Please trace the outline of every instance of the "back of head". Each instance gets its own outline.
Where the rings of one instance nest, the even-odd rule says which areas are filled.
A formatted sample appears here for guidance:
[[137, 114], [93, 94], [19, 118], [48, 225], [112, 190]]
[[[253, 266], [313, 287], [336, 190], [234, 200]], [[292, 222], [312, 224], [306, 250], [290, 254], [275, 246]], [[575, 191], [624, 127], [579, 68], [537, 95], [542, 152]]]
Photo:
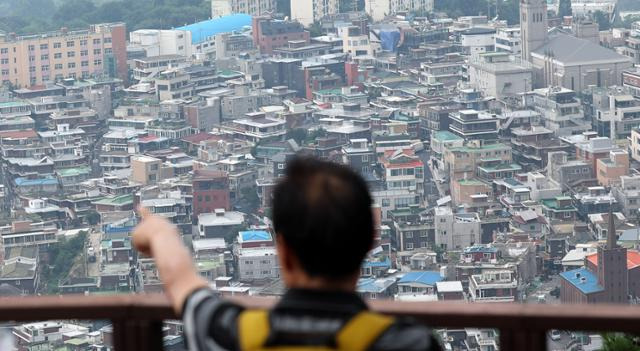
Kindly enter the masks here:
[[279, 239], [283, 239], [287, 246], [294, 251], [305, 272], [311, 276], [338, 279], [350, 276], [357, 272], [367, 252], [372, 248], [374, 231], [371, 207], [372, 201], [365, 182], [359, 175], [346, 166], [307, 157], [297, 157], [288, 163], [284, 179], [276, 186], [273, 196], [273, 224]]

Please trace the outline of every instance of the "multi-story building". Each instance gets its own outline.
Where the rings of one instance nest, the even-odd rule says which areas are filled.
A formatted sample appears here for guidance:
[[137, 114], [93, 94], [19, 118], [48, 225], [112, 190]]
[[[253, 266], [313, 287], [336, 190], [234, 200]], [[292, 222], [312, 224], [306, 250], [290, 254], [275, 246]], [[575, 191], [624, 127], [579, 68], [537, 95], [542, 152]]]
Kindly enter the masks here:
[[522, 51], [521, 46], [521, 42], [520, 27], [504, 27], [496, 29], [495, 42], [495, 47], [496, 51], [502, 51], [510, 53], [516, 55], [520, 55]]
[[478, 274], [474, 274], [469, 277], [469, 293], [471, 301], [476, 302], [515, 302], [519, 300], [518, 295], [518, 282], [514, 272], [510, 270], [488, 270]]
[[195, 221], [201, 213], [211, 213], [217, 209], [221, 209], [230, 210], [230, 201], [229, 180], [228, 176], [225, 172], [209, 170], [195, 170], [192, 183], [193, 195], [193, 216]]
[[640, 175], [626, 175], [620, 177], [620, 182], [612, 187], [611, 192], [621, 206], [625, 216], [632, 218], [636, 216], [640, 210]]
[[259, 247], [257, 248], [239, 248], [237, 253], [238, 267], [238, 279], [242, 281], [248, 281], [278, 278], [280, 276], [278, 264], [278, 256], [275, 248], [271, 247]]
[[401, 149], [394, 151], [392, 150], [385, 152], [381, 159], [383, 178], [387, 189], [391, 190], [406, 189], [414, 192], [420, 196], [424, 196], [424, 165], [420, 158], [414, 154], [413, 149]]
[[500, 99], [511, 96], [515, 96], [520, 93], [531, 90], [533, 86], [533, 68], [530, 63], [508, 53], [493, 52], [472, 56], [469, 63], [469, 79], [472, 84], [486, 96], [490, 96]]
[[462, 179], [466, 177], [470, 177], [476, 173], [477, 167], [481, 165], [487, 160], [500, 160], [501, 163], [512, 163], [512, 150], [510, 146], [502, 143], [482, 143], [479, 139], [468, 143], [461, 147], [446, 148], [443, 155], [445, 171], [448, 171], [450, 179]]
[[291, 21], [276, 20], [269, 17], [261, 17], [255, 16], [252, 20], [252, 32], [254, 43], [261, 53], [267, 55], [272, 55], [274, 48], [286, 46], [289, 41], [304, 41], [308, 44], [310, 39], [310, 35], [299, 22]]
[[291, 16], [293, 20], [296, 20], [305, 26], [309, 26], [314, 22], [319, 20], [326, 16], [333, 15], [339, 13], [339, 1], [335, 0], [327, 0], [323, 1], [315, 0], [303, 0], [299, 1], [295, 1], [291, 2]]
[[138, 155], [131, 157], [131, 170], [132, 168], [131, 179], [134, 181], [145, 185], [150, 184], [154, 184], [161, 179], [161, 171], [162, 161], [157, 158], [141, 155]]
[[552, 131], [558, 136], [563, 136], [579, 134], [591, 130], [591, 125], [585, 118], [581, 104], [573, 90], [557, 87], [543, 88], [534, 90], [533, 101], [533, 108], [542, 115], [544, 126]]
[[450, 113], [449, 118], [451, 122], [449, 126], [450, 131], [466, 140], [483, 139], [497, 139], [498, 131], [498, 119], [493, 115], [485, 112], [481, 112], [474, 110], [460, 110], [460, 111]]
[[179, 55], [188, 57], [191, 56], [192, 42], [191, 44], [192, 36], [190, 31], [182, 30], [141, 29], [129, 33], [129, 44], [130, 48], [140, 48], [146, 53], [146, 57], [150, 57], [170, 55]]
[[128, 75], [126, 45], [126, 27], [124, 23], [94, 24], [88, 30], [73, 31], [63, 28], [59, 31], [27, 36], [0, 35], [0, 81], [7, 82], [19, 87], [25, 87], [57, 81], [67, 78], [84, 78], [107, 75], [127, 81]]
[[276, 0], [211, 0], [211, 4], [212, 12], [211, 16], [213, 19], [234, 14], [247, 14], [251, 16], [263, 16], [272, 14], [276, 12]]
[[454, 213], [450, 207], [436, 207], [434, 220], [435, 230], [435, 245], [448, 250], [459, 249], [481, 243], [481, 222], [477, 213]]
[[432, 0], [411, 1], [403, 0], [365, 0], [365, 12], [375, 21], [382, 21], [386, 16], [401, 12], [427, 13], [432, 12], [434, 8], [434, 1]]

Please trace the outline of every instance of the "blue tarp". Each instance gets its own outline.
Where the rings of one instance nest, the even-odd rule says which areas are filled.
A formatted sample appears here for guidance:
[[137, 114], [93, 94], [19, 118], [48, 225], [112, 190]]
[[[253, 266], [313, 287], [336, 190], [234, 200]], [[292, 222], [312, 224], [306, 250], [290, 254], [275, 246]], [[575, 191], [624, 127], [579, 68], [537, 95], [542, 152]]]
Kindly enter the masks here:
[[400, 31], [381, 31], [380, 33], [381, 47], [383, 51], [395, 52], [398, 44], [400, 40]]
[[224, 16], [219, 18], [208, 20], [177, 28], [175, 29], [189, 31], [192, 33], [192, 44], [199, 44], [205, 41], [212, 36], [221, 33], [231, 32], [240, 30], [246, 26], [251, 26], [252, 16], [245, 14], [232, 14], [234, 15]]

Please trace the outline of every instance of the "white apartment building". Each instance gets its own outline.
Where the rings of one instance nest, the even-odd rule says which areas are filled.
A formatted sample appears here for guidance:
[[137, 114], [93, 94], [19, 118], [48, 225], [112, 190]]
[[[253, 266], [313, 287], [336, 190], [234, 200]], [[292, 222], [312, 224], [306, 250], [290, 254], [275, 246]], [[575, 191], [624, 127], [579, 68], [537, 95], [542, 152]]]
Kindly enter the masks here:
[[502, 28], [497, 28], [495, 36], [495, 50], [501, 52], [507, 52], [511, 53], [515, 55], [520, 55], [522, 50], [521, 45], [521, 32], [520, 27], [504, 27]]
[[435, 241], [436, 245], [448, 250], [457, 249], [461, 249], [481, 242], [481, 222], [477, 213], [454, 213], [450, 207], [435, 207]]
[[147, 29], [135, 30], [129, 34], [129, 47], [141, 48], [146, 52], [146, 56], [150, 57], [170, 55], [191, 56], [192, 52], [192, 36], [191, 32], [184, 30], [167, 30]]
[[239, 279], [242, 281], [268, 279], [279, 278], [278, 256], [275, 248], [271, 247], [261, 247], [259, 248], [242, 248], [238, 249], [238, 269]]
[[365, 0], [365, 10], [368, 15], [372, 17], [373, 21], [382, 21], [386, 16], [394, 14], [400, 11], [405, 11], [421, 13], [433, 12], [434, 6], [434, 0], [420, 0], [416, 1], [408, 0]]
[[336, 14], [339, 12], [339, 0], [297, 0], [295, 1], [291, 1], [291, 14], [292, 20], [296, 20], [307, 27], [326, 16]]
[[468, 290], [470, 295], [470, 299], [474, 302], [513, 302], [517, 301], [517, 291], [518, 283], [514, 272], [510, 270], [493, 270], [469, 276], [469, 286]]
[[216, 18], [240, 13], [255, 16], [269, 15], [276, 12], [276, 4], [275, 0], [211, 0], [211, 6], [212, 10], [211, 17], [215, 19]]
[[587, 131], [591, 130], [591, 125], [585, 118], [583, 108], [574, 91], [572, 90], [560, 87], [548, 87], [534, 90], [533, 99], [533, 108], [543, 116], [543, 123], [546, 128], [553, 131], [557, 137], [580, 134]]

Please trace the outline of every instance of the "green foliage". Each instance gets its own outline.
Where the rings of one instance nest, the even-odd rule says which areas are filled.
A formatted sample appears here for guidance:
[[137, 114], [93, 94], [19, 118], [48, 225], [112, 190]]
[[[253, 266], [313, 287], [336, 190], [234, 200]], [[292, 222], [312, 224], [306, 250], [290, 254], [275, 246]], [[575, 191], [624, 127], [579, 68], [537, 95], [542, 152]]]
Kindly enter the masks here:
[[640, 21], [640, 15], [629, 15], [625, 17], [621, 25], [625, 28], [630, 29], [633, 23], [639, 21]]
[[600, 31], [609, 30], [611, 27], [610, 19], [609, 19], [608, 15], [603, 12], [598, 10], [593, 13], [593, 17], [596, 22], [598, 23]]
[[133, 1], [121, 0], [63, 0], [56, 6], [53, 0], [0, 0], [0, 30], [22, 34], [28, 34], [67, 27], [72, 29], [85, 27], [94, 23], [117, 22], [126, 22], [128, 30], [135, 30], [145, 28], [154, 28], [167, 29], [207, 19], [210, 15], [210, 1], [204, 0], [137, 0]]
[[606, 333], [602, 335], [603, 339], [603, 351], [640, 351], [640, 339], [636, 336], [628, 334], [616, 333]]
[[570, 16], [572, 15], [572, 13], [571, 0], [560, 0], [559, 3], [558, 17]]
[[322, 27], [320, 23], [316, 21], [311, 24], [308, 29], [309, 32], [311, 37], [315, 37], [323, 35]]
[[87, 232], [82, 231], [75, 236], [69, 239], [63, 238], [57, 243], [53, 245], [49, 248], [49, 265], [44, 265], [41, 270], [41, 281], [45, 286], [40, 288], [47, 294], [54, 294], [58, 292], [59, 286], [59, 282], [67, 276], [72, 267], [77, 256], [83, 253]]
[[327, 132], [325, 129], [321, 128], [317, 129], [312, 130], [309, 134], [308, 132], [308, 134], [305, 141], [308, 143], [312, 143], [313, 142], [318, 138], [324, 137], [327, 136]]

